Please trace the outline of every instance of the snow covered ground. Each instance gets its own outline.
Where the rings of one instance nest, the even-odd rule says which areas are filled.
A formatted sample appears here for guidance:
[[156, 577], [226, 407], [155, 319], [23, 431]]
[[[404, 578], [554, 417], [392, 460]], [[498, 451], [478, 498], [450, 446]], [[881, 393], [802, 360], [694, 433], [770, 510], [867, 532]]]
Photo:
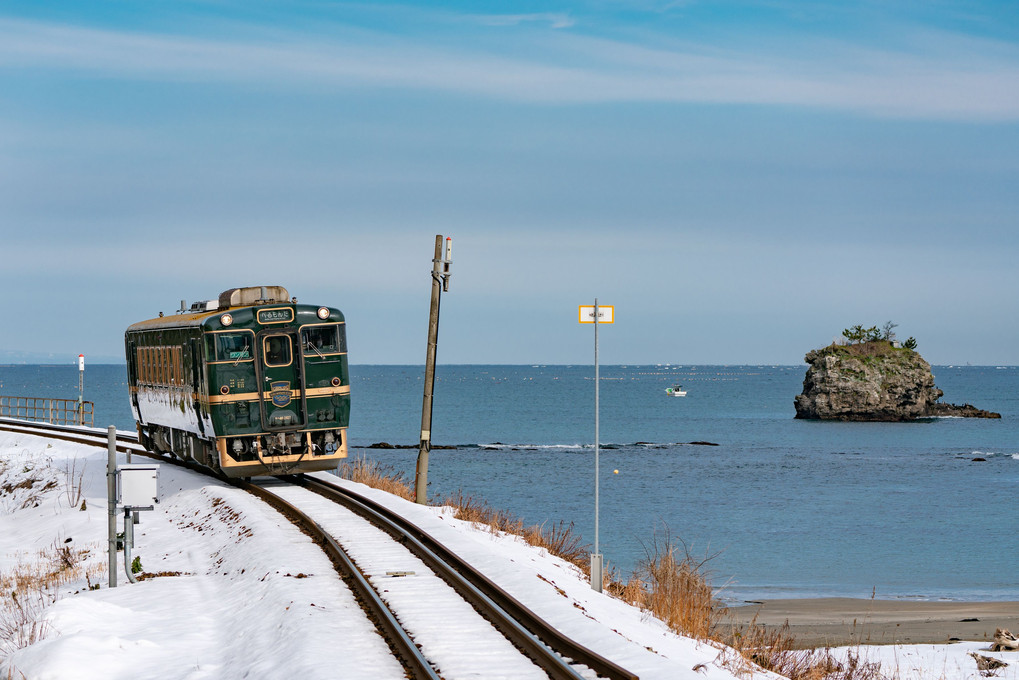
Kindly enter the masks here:
[[[160, 504], [136, 528], [134, 555], [140, 557], [145, 574], [162, 574], [130, 585], [120, 555], [117, 589], [107, 588], [106, 450], [18, 434], [0, 433], [0, 586], [4, 592], [0, 617], [0, 672], [5, 677], [34, 679], [236, 679], [403, 678], [402, 671], [319, 549], [265, 505], [241, 491], [173, 465], [162, 465], [159, 474]], [[360, 491], [401, 512], [477, 566], [500, 585], [567, 634], [648, 680], [679, 678], [725, 680], [736, 677], [723, 649], [672, 634], [658, 621], [609, 596], [593, 592], [575, 568], [511, 536], [495, 535], [452, 518], [446, 510], [419, 506], [355, 484]], [[1019, 655], [982, 652], [985, 642], [939, 646], [856, 648], [864, 660], [882, 663], [885, 675], [903, 679], [960, 680], [980, 677], [969, 651], [1002, 658], [1011, 665], [998, 671], [998, 678], [1018, 679]], [[28, 594], [10, 580], [18, 572], [69, 574], [68, 580], [46, 592], [59, 595], [51, 606], [38, 606], [44, 596]], [[31, 636], [34, 643], [21, 647], [18, 638]], [[35, 619], [35, 627], [17, 625]]]

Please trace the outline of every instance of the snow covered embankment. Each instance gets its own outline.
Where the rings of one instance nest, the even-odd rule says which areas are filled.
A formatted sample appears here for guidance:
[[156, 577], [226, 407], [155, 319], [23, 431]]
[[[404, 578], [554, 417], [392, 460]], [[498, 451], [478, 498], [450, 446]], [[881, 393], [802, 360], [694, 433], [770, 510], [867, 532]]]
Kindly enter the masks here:
[[[120, 562], [117, 589], [106, 588], [106, 451], [24, 435], [0, 433], [0, 572], [6, 597], [0, 672], [26, 678], [246, 678], [401, 678], [402, 671], [317, 547], [262, 503], [231, 487], [174, 466], [160, 467], [160, 506], [142, 515], [134, 547], [146, 573], [165, 574], [128, 585]], [[574, 638], [648, 680], [680, 678], [734, 679], [719, 648], [673, 634], [660, 622], [609, 596], [593, 592], [576, 568], [514, 537], [477, 529], [450, 517], [447, 509], [422, 507], [356, 484], [357, 490], [395, 509], [454, 549], [532, 609]], [[966, 652], [980, 648], [978, 642], [951, 646], [859, 651], [885, 663], [888, 676], [953, 679], [980, 678]], [[19, 568], [48, 573], [63, 562], [62, 554], [76, 565], [64, 571], [68, 580], [42, 590], [41, 599], [56, 599], [55, 604], [35, 613], [35, 643], [21, 648], [11, 630], [11, 575]], [[1015, 663], [998, 676], [1016, 679]]]

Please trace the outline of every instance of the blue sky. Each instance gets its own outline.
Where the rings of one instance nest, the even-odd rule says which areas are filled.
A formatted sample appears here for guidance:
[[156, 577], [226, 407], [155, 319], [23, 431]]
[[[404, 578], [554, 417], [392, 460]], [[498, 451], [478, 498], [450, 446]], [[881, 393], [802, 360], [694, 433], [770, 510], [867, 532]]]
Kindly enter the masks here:
[[1019, 318], [1014, 287], [1019, 193], [1019, 4], [1006, 2], [600, 2], [558, 3], [105, 2], [3, 3], [0, 8], [0, 276], [0, 361], [18, 351], [64, 357], [118, 358], [126, 325], [239, 285], [280, 284], [301, 300], [345, 310], [352, 363], [424, 363], [432, 250], [436, 233], [454, 237], [453, 280], [443, 299], [439, 352], [440, 363], [590, 363], [591, 328], [577, 324], [578, 304], [614, 304], [617, 322], [600, 334], [602, 363], [800, 363], [807, 350], [831, 342], [846, 326], [894, 321], [931, 363], [1019, 364]]

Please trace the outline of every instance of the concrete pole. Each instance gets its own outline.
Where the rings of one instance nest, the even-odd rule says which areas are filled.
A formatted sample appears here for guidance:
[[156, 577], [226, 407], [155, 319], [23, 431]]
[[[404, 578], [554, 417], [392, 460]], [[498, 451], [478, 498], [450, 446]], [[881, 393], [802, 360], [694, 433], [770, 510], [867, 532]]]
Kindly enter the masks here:
[[416, 503], [427, 504], [428, 461], [431, 441], [432, 404], [439, 318], [442, 277], [442, 254], [443, 236], [437, 234], [435, 242], [435, 253], [433, 261], [431, 298], [422, 413], [419, 453], [417, 461], [415, 484]]
[[113, 588], [117, 587], [117, 568], [116, 564], [117, 542], [116, 483], [116, 427], [112, 425], [108, 427], [108, 464], [107, 468], [108, 486], [108, 521], [109, 587]]

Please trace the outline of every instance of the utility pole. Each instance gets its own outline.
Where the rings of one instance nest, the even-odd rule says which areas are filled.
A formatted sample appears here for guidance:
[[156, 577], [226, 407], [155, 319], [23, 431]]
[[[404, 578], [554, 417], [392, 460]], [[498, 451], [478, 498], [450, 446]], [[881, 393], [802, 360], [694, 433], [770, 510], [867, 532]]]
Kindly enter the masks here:
[[415, 484], [416, 502], [420, 504], [427, 504], [428, 457], [431, 446], [431, 426], [433, 393], [441, 292], [448, 290], [451, 260], [451, 237], [445, 238], [445, 252], [443, 256], [443, 235], [436, 235], [433, 263], [430, 312], [427, 350], [419, 453], [417, 461]]

